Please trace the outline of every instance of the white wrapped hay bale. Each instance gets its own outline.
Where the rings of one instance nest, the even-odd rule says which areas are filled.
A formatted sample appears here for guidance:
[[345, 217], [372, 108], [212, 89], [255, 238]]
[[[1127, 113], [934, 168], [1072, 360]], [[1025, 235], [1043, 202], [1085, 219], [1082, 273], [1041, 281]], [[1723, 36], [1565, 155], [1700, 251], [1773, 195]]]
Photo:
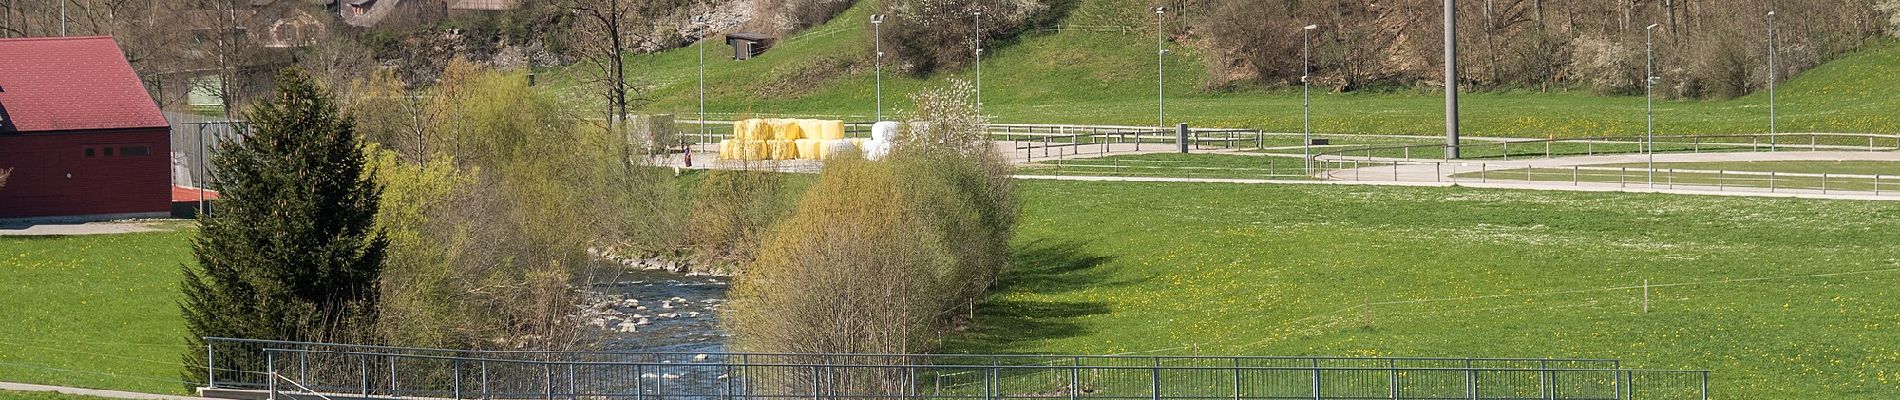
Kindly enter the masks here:
[[863, 150], [865, 157], [870, 160], [882, 160], [890, 154], [893, 145], [892, 141], [872, 139], [874, 140], [863, 141], [860, 146]]
[[882, 141], [889, 142], [894, 140], [901, 126], [897, 122], [889, 121], [881, 121], [873, 124], [872, 135], [872, 139]]

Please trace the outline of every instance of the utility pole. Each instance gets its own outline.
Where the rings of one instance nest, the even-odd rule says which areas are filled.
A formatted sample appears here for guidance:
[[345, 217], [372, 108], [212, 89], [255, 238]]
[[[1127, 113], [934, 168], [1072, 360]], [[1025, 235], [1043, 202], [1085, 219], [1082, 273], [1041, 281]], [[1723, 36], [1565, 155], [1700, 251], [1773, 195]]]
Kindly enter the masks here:
[[1443, 5], [1444, 29], [1445, 69], [1446, 137], [1447, 141], [1445, 153], [1445, 159], [1460, 159], [1460, 132], [1458, 100], [1457, 47], [1457, 40], [1455, 19], [1456, 15], [1454, 0], [1444, 0]]
[[70, 0], [60, 0], [60, 13], [59, 36], [67, 36], [67, 22], [68, 18], [67, 13], [67, 4]]

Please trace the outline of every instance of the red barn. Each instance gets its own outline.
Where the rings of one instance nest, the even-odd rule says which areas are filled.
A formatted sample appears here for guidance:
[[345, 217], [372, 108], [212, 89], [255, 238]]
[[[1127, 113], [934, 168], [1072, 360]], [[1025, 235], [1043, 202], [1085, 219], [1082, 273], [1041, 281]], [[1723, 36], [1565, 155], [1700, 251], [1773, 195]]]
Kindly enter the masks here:
[[11, 169], [11, 176], [0, 190], [0, 218], [39, 217], [133, 217], [169, 215], [170, 208], [170, 156], [168, 123], [113, 39], [109, 37], [0, 39], [0, 169]]

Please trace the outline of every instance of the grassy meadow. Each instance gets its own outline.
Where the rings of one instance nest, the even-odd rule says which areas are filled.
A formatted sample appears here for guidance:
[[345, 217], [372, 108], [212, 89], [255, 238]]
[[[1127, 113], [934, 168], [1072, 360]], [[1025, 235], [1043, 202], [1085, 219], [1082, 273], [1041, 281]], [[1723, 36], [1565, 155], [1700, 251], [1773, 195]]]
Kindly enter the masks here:
[[35, 391], [18, 391], [0, 390], [0, 400], [103, 400], [108, 398], [101, 397], [69, 394], [55, 392]]
[[191, 260], [189, 241], [195, 229], [168, 232], [58, 237], [0, 237], [0, 381], [7, 381], [176, 394], [184, 394], [182, 359], [186, 352], [186, 334], [179, 308], [180, 267]]
[[[949, 340], [952, 351], [1046, 353], [1615, 358], [1634, 368], [1713, 370], [1715, 398], [1799, 398], [1882, 399], [1900, 396], [1900, 299], [1890, 295], [1900, 276], [1892, 243], [1900, 239], [1900, 203], [1592, 193], [1329, 186], [1049, 182], [1023, 182], [1027, 202], [1019, 239], [1017, 265], [978, 311], [976, 326]], [[1643, 312], [1641, 284], [1652, 284], [1650, 312]]]

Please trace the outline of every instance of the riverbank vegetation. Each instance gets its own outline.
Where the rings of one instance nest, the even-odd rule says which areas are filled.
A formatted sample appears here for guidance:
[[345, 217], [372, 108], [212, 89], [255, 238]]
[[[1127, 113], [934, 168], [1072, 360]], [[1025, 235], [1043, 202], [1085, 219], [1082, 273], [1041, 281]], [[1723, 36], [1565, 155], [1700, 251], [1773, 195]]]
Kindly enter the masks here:
[[827, 161], [825, 170], [788, 218], [771, 229], [757, 257], [737, 278], [731, 311], [724, 324], [734, 335], [736, 349], [757, 352], [847, 353], [920, 353], [932, 351], [953, 325], [964, 323], [974, 304], [1004, 270], [1018, 207], [1007, 163], [1000, 158], [983, 133], [981, 120], [970, 101], [971, 85], [961, 84], [917, 95], [918, 108], [885, 161], [869, 161], [851, 152]]
[[579, 299], [573, 287], [602, 272], [594, 269], [601, 249], [650, 240], [650, 234], [670, 235], [677, 223], [665, 209], [676, 195], [670, 177], [655, 169], [641, 167], [643, 150], [611, 129], [575, 118], [553, 93], [529, 85], [524, 73], [487, 70], [469, 63], [455, 63], [437, 86], [407, 92], [389, 76], [369, 81], [348, 112], [364, 124], [364, 135], [378, 142], [372, 150], [386, 199], [378, 226], [392, 238], [387, 274], [381, 287], [385, 300], [383, 339], [401, 345], [462, 348], [559, 349], [583, 346], [579, 326], [567, 316]]

